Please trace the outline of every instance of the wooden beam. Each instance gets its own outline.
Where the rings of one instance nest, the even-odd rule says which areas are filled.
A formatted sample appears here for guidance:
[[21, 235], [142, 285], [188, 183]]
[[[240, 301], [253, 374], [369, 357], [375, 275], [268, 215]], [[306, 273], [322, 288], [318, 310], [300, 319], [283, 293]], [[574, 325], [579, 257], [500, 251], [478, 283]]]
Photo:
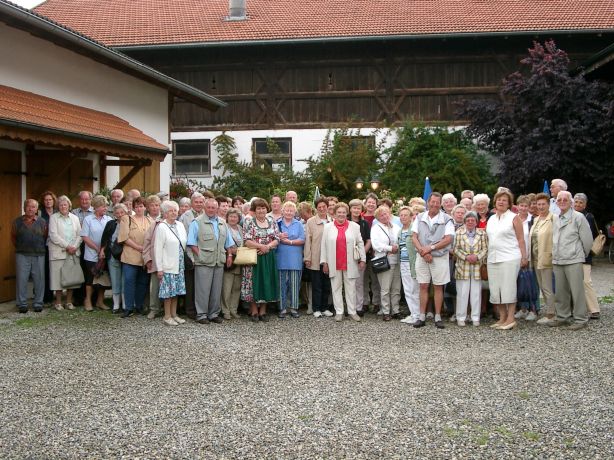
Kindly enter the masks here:
[[152, 162], [152, 159], [144, 160], [114, 160], [100, 159], [100, 165], [105, 167], [108, 166], [151, 166]]

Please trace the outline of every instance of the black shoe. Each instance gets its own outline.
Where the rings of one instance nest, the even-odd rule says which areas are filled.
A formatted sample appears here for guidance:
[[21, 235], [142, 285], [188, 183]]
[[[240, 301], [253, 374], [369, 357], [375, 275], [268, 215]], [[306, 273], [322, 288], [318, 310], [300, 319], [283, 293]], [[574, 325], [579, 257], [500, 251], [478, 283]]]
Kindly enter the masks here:
[[41, 307], [36, 307], [32, 310], [36, 313], [41, 313], [43, 310], [43, 308]]
[[200, 324], [209, 324], [210, 322], [208, 318], [203, 318], [196, 321]]
[[285, 319], [287, 314], [286, 310], [283, 310], [279, 312], [278, 317], [281, 319]]
[[211, 319], [210, 318], [210, 322], [214, 323], [219, 324], [223, 323], [223, 319], [219, 316]]
[[413, 325], [414, 328], [420, 328], [425, 326], [425, 321], [421, 320], [416, 320], [416, 321]]
[[400, 319], [400, 314], [398, 313], [396, 313], [390, 316], [392, 317], [390, 318], [395, 319]]
[[365, 312], [364, 310], [363, 310], [358, 310], [357, 313], [358, 316], [362, 318], [363, 316], [364, 318]]
[[443, 320], [438, 320], [440, 321], [435, 321], [435, 325], [437, 329], [443, 329], [445, 328]]
[[594, 312], [590, 314], [589, 319], [592, 320], [599, 320], [600, 318], [600, 312]]
[[259, 320], [259, 319], [258, 315], [250, 315], [250, 320], [253, 322], [258, 322]]
[[125, 310], [122, 315], [122, 318], [126, 318], [134, 316], [134, 312], [131, 310]]
[[290, 314], [292, 318], [299, 318], [300, 316], [297, 310], [290, 310]]
[[24, 314], [28, 312], [28, 307], [19, 307], [19, 313]]
[[269, 317], [265, 314], [259, 316], [259, 320], [263, 322], [269, 322]]

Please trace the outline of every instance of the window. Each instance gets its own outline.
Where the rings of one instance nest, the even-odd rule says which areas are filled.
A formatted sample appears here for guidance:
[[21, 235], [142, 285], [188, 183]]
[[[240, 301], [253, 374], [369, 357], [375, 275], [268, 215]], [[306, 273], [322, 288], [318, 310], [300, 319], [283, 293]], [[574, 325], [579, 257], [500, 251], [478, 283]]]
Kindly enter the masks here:
[[173, 141], [173, 163], [174, 175], [183, 175], [208, 176], [211, 174], [210, 153], [210, 140], [188, 140], [186, 141]]
[[343, 141], [349, 144], [352, 150], [354, 151], [360, 148], [375, 149], [375, 136], [344, 136]]
[[291, 153], [292, 149], [292, 138], [254, 138], [253, 141], [254, 164], [258, 164], [264, 162], [268, 163], [271, 168], [275, 171], [280, 171], [284, 169], [291, 169], [292, 161], [292, 157]]

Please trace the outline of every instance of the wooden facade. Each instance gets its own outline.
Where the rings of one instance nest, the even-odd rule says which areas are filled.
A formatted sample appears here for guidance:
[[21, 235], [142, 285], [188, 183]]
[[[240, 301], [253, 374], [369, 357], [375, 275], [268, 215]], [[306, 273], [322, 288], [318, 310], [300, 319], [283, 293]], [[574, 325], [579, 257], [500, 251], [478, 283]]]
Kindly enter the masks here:
[[237, 130], [323, 128], [349, 123], [361, 127], [401, 124], [406, 118], [428, 122], [463, 122], [455, 117], [455, 104], [466, 98], [496, 98], [502, 78], [519, 68], [519, 61], [526, 55], [534, 40], [555, 39], [558, 46], [568, 52], [573, 61], [579, 62], [611, 42], [612, 37], [587, 33], [571, 36], [531, 36], [363, 41], [347, 42], [324, 41], [307, 44], [281, 44], [162, 48], [123, 50], [143, 62], [227, 102], [229, 106], [214, 113], [181, 101], [175, 101], [172, 117], [172, 130], [179, 131]]

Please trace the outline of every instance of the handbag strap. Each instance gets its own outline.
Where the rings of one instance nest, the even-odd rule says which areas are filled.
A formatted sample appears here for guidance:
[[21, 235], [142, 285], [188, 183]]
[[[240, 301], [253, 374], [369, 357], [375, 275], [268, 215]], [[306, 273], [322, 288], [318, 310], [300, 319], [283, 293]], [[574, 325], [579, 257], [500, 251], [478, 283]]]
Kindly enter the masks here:
[[383, 227], [378, 223], [377, 225], [379, 226], [386, 235], [388, 239], [390, 244], [391, 244], [391, 240], [390, 237]]
[[182, 244], [180, 239], [178, 235], [173, 231], [170, 225], [166, 222], [164, 222], [174, 236], [177, 238], [181, 248], [185, 252], [186, 250]]

